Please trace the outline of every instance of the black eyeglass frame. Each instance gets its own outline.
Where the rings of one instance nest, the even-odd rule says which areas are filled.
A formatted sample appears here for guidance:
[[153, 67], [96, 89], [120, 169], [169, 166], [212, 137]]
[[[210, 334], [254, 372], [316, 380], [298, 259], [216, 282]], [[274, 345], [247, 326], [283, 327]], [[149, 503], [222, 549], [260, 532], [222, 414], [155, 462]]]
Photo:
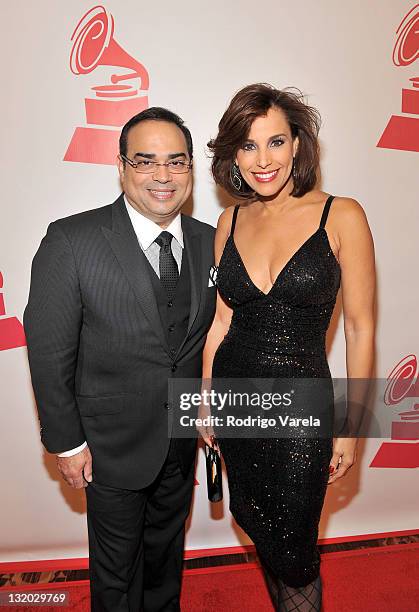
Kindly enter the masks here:
[[[126, 162], [138, 173], [149, 174], [153, 174], [156, 170], [158, 166], [162, 166], [167, 167], [169, 173], [178, 174], [185, 174], [190, 171], [193, 165], [193, 161], [186, 162], [179, 160], [171, 160], [167, 162], [160, 163], [153, 160], [140, 160], [143, 161], [148, 161], [154, 165], [151, 171], [144, 172], [137, 169], [140, 162], [136, 162], [123, 154], [120, 154], [120, 159]], [[181, 164], [186, 169], [181, 172], [173, 172], [168, 166], [175, 161]]]

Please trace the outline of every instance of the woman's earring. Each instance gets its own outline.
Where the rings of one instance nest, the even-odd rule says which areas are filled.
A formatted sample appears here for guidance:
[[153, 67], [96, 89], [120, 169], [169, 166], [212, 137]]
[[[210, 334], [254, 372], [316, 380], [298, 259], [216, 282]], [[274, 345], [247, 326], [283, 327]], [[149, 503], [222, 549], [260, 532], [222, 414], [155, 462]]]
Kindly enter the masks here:
[[293, 157], [292, 174], [293, 178], [295, 179], [297, 174], [295, 162], [295, 157]]
[[236, 163], [233, 163], [233, 164], [231, 168], [231, 176], [230, 176], [233, 187], [238, 191], [240, 191], [242, 186], [242, 180], [240, 172], [238, 167]]

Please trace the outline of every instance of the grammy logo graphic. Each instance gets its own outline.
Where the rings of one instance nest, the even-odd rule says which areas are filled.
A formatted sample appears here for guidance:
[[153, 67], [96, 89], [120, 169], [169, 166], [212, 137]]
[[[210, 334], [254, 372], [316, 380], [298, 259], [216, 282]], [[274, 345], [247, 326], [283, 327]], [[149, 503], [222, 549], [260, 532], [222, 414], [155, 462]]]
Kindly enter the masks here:
[[[413, 87], [402, 89], [402, 115], [392, 115], [376, 147], [419, 152], [419, 77], [410, 78]], [[397, 37], [393, 52], [393, 63], [397, 66], [408, 66], [414, 63], [419, 56], [419, 5], [417, 3], [403, 19], [396, 32]]]
[[[419, 403], [414, 403], [411, 410], [403, 411], [399, 413], [400, 420], [392, 422], [391, 442], [383, 442], [369, 467], [386, 468], [419, 468]], [[397, 364], [390, 374], [384, 396], [384, 402], [388, 405], [396, 405], [406, 398], [419, 399], [419, 385], [417, 359], [415, 355], [408, 355]]]
[[0, 271], [0, 351], [1, 350], [7, 350], [19, 347], [26, 346], [26, 341], [23, 327], [19, 320], [15, 317], [10, 317], [6, 316], [5, 306], [3, 293], [1, 291], [3, 287], [3, 277]]
[[149, 77], [146, 68], [126, 52], [113, 38], [114, 22], [112, 15], [102, 6], [95, 6], [84, 15], [77, 25], [71, 37], [73, 44], [70, 56], [70, 68], [74, 75], [83, 75], [92, 72], [99, 66], [107, 66], [128, 68], [130, 72], [110, 75], [110, 83], [93, 87], [94, 97], [85, 98], [86, 123], [95, 127], [77, 127], [64, 157], [65, 161], [114, 165], [116, 160], [120, 131], [112, 127], [120, 128], [134, 115], [148, 107], [148, 97], [144, 93], [149, 89]]

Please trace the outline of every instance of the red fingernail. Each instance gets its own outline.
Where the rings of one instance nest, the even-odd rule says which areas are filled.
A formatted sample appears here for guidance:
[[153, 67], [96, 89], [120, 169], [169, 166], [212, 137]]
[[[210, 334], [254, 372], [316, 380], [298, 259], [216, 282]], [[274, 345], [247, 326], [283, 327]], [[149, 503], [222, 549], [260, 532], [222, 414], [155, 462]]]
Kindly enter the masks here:
[[335, 471], [335, 467], [332, 465], [330, 465], [329, 468], [329, 472], [330, 474], [334, 472]]

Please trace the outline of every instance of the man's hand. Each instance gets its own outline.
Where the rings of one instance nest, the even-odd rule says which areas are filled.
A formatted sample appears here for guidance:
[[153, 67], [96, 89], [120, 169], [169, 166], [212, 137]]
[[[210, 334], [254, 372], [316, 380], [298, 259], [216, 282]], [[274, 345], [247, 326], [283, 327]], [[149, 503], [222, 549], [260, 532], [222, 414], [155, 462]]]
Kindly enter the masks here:
[[88, 483], [92, 481], [92, 457], [89, 448], [86, 446], [81, 452], [69, 457], [57, 457], [57, 463], [58, 469], [64, 479], [71, 487], [78, 488], [83, 488], [88, 486]]

